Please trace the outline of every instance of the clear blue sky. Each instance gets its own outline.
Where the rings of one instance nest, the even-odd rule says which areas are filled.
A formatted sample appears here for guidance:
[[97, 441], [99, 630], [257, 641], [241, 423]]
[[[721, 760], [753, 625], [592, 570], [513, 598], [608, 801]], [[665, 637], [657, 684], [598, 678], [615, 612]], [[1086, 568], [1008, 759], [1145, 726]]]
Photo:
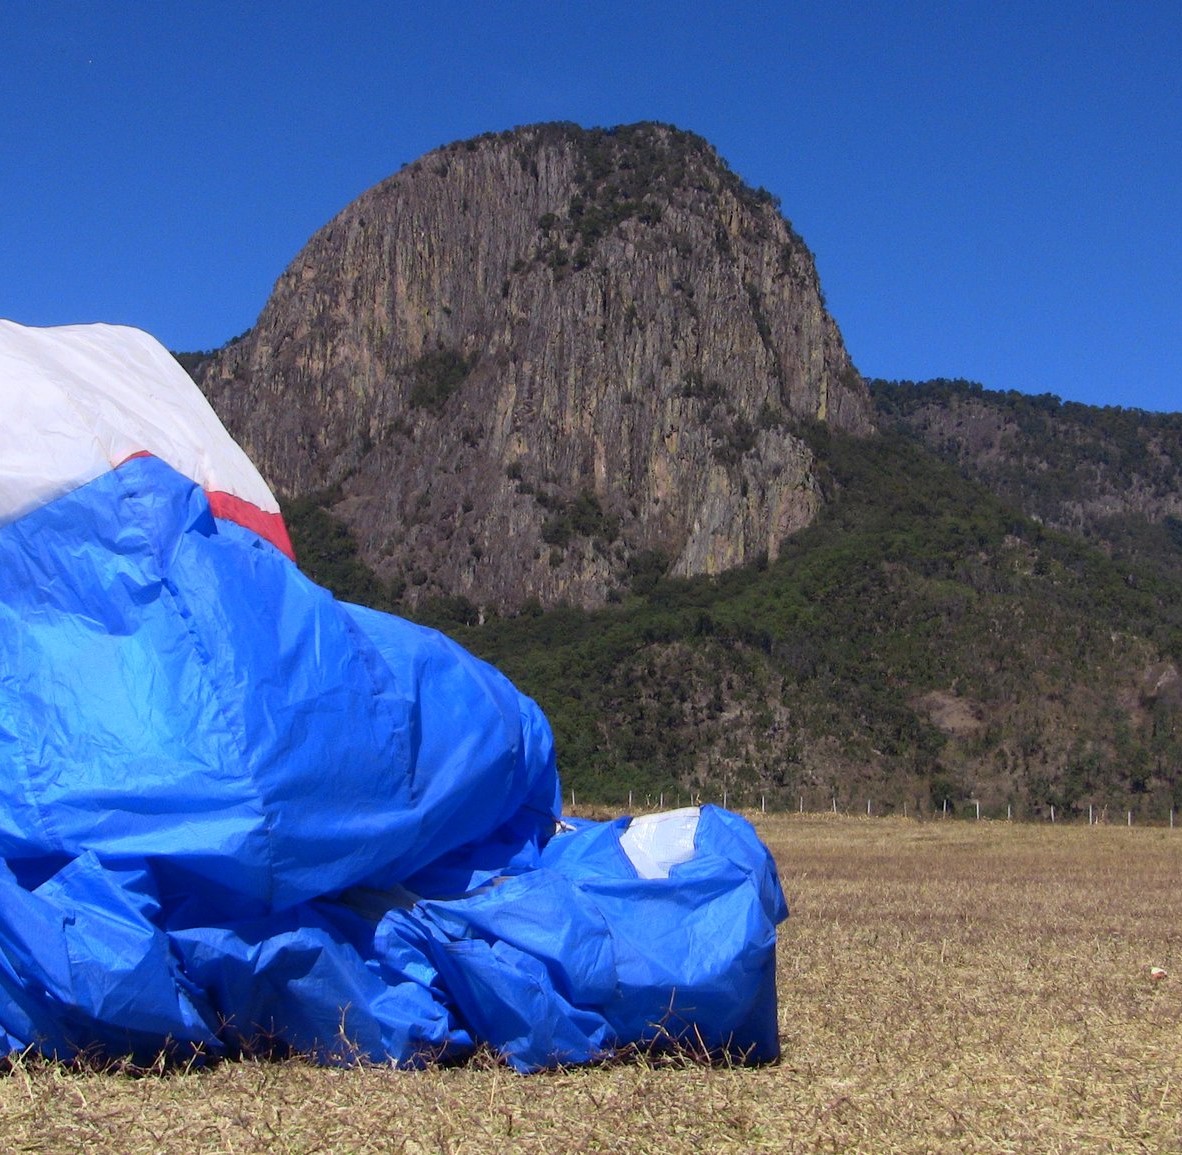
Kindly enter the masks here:
[[214, 347], [252, 325], [278, 276], [313, 232], [364, 190], [431, 148], [480, 133], [556, 118], [592, 126], [660, 119], [705, 136], [747, 182], [769, 188], [816, 255], [826, 298], [860, 370], [889, 378], [968, 377], [991, 388], [1056, 393], [1069, 400], [1167, 410], [1182, 410], [1182, 0], [923, 2], [513, 2], [69, 0], [0, 0], [0, 315], [33, 325], [99, 320], [138, 324], [176, 350]]

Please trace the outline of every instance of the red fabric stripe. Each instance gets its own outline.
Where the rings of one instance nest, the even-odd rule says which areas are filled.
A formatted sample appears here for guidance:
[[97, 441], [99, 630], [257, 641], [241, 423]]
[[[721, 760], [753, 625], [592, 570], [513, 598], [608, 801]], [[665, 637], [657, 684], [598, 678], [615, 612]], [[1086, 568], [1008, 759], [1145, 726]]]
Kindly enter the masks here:
[[[288, 531], [280, 513], [264, 511], [252, 503], [227, 492], [204, 490], [214, 517], [232, 521], [256, 533], [273, 544], [294, 561], [295, 553]], [[129, 455], [119, 465], [136, 458], [153, 456], [149, 451], [141, 450]]]
[[290, 558], [295, 559], [295, 553], [285, 524], [280, 513], [265, 511], [237, 496], [221, 491], [205, 491], [213, 516], [234, 522], [256, 533], [273, 544]]

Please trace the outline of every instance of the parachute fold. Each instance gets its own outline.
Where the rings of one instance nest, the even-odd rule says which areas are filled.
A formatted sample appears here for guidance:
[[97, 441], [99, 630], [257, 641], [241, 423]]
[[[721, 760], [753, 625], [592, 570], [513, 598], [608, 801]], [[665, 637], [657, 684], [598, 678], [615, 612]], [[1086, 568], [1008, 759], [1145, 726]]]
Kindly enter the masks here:
[[359, 1057], [410, 1064], [490, 1045], [521, 1071], [597, 1058], [631, 1044], [693, 1043], [757, 1061], [778, 1055], [774, 927], [787, 913], [772, 859], [743, 818], [712, 807], [602, 824], [563, 820], [554, 740], [542, 711], [499, 673], [438, 632], [336, 599], [299, 572], [275, 497], [175, 360], [146, 333], [108, 325], [35, 330], [0, 321], [0, 387], [7, 423], [0, 463], [0, 1045], [65, 1057], [84, 1050], [151, 1059], [162, 1049], [225, 1055], [257, 1047], [309, 1052], [328, 1062]]

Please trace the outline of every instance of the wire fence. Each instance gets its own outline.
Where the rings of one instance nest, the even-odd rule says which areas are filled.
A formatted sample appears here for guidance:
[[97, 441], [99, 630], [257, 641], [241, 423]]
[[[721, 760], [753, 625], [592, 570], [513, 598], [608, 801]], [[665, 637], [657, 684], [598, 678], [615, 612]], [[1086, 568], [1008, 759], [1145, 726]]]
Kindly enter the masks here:
[[583, 808], [625, 807], [628, 814], [657, 812], [681, 807], [714, 804], [740, 812], [821, 814], [947, 821], [1000, 821], [1082, 825], [1174, 827], [1182, 818], [1175, 806], [1160, 800], [1141, 798], [1131, 805], [1122, 800], [1103, 802], [1078, 802], [1068, 805], [1019, 801], [985, 803], [978, 799], [932, 802], [923, 799], [875, 801], [871, 796], [863, 800], [834, 794], [822, 799], [816, 792], [789, 794], [783, 790], [765, 791], [722, 788], [710, 790], [629, 791], [602, 798], [597, 792], [581, 793], [573, 788], [566, 791], [564, 800], [573, 812]]

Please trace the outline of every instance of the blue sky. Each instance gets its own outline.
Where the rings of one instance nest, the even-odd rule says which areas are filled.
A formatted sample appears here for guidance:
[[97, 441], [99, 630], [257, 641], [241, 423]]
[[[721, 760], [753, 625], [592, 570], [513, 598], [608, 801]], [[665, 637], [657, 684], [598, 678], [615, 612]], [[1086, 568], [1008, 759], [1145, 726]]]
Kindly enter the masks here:
[[102, 320], [140, 325], [175, 350], [215, 347], [252, 325], [278, 276], [312, 234], [364, 190], [433, 147], [487, 131], [558, 118], [595, 126], [661, 119], [705, 136], [747, 182], [769, 188], [816, 255], [825, 295], [858, 368], [890, 379], [965, 376], [992, 388], [1055, 393], [1068, 400], [1166, 410], [1182, 410], [1182, 0], [843, 3], [597, 2], [464, 3], [123, 0], [5, 0], [0, 6], [0, 315], [33, 325]]

